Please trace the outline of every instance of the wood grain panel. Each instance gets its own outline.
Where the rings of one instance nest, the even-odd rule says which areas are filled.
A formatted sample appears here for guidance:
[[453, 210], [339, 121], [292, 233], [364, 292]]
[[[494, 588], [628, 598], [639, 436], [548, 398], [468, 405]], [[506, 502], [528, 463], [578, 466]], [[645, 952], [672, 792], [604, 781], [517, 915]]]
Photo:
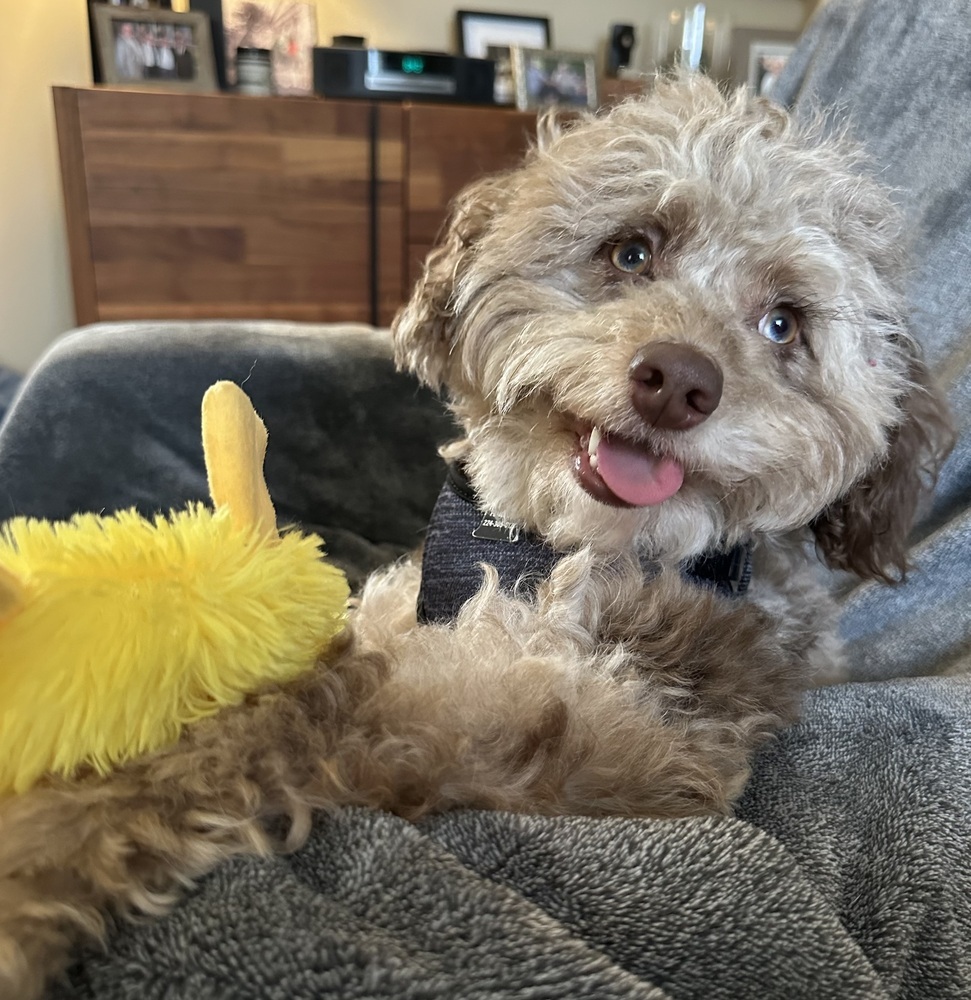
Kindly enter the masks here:
[[99, 318], [94, 266], [91, 248], [83, 145], [77, 91], [69, 88], [54, 88], [53, 95], [69, 253], [71, 261], [72, 286], [76, 321], [79, 325], [96, 322]]
[[97, 318], [250, 317], [368, 321], [372, 316], [370, 217], [373, 192], [379, 213], [388, 213], [388, 240], [380, 255], [378, 299], [383, 314], [399, 305], [404, 283], [401, 208], [403, 200], [403, 130], [400, 106], [378, 120], [388, 139], [380, 138], [381, 185], [374, 191], [371, 182], [371, 124], [364, 104], [300, 99], [132, 92], [96, 89], [73, 91], [81, 153], [78, 209], [85, 217]]
[[175, 176], [170, 172], [147, 169], [134, 174], [127, 171], [89, 171], [87, 196], [92, 222], [101, 212], [158, 213], [189, 213], [198, 218], [230, 214], [243, 221], [260, 216], [276, 216], [281, 214], [301, 218], [305, 212], [321, 214], [320, 210], [328, 206], [367, 205], [369, 184], [366, 177], [341, 179], [294, 177], [278, 174], [267, 175], [240, 170], [224, 173], [208, 172]]
[[188, 255], [195, 259], [218, 260], [229, 262], [242, 262], [245, 256], [245, 232], [240, 226], [227, 226], [173, 225], [159, 224], [151, 227], [150, 236], [146, 239], [146, 227], [140, 219], [138, 225], [106, 225], [93, 227], [91, 234], [92, 256], [97, 264], [120, 261], [152, 262], [156, 261], [179, 262]]
[[388, 322], [405, 298], [455, 193], [476, 176], [516, 164], [534, 130], [534, 116], [501, 109], [304, 99], [134, 92], [108, 88], [58, 89], [55, 100], [78, 322], [100, 319], [255, 317]]
[[408, 108], [408, 244], [429, 243], [435, 238], [451, 199], [470, 181], [482, 175], [511, 167], [520, 161], [531, 137], [535, 136], [536, 115], [503, 109], [459, 107], [415, 104]]
[[[99, 270], [99, 291], [106, 306], [129, 304], [144, 307], [156, 303], [161, 310], [168, 303], [187, 305], [198, 302], [211, 305], [226, 301], [228, 309], [247, 302], [250, 306], [249, 316], [257, 316], [252, 308], [266, 302], [279, 306], [289, 302], [323, 307], [346, 298], [346, 288], [364, 284], [365, 277], [358, 263], [352, 259], [335, 257], [325, 267], [318, 263], [257, 264], [210, 261], [205, 267], [187, 268], [180, 262], [155, 261], [150, 281], [145, 279], [145, 269], [141, 261], [129, 260], [106, 263]], [[216, 315], [225, 315], [221, 307]]]
[[377, 130], [380, 140], [375, 150], [374, 163], [375, 172], [376, 244], [375, 272], [377, 285], [374, 301], [375, 313], [370, 320], [379, 325], [388, 325], [407, 296], [407, 286], [405, 266], [405, 205], [406, 135], [405, 110], [400, 104], [377, 104]]
[[361, 116], [361, 103], [295, 98], [269, 98], [221, 94], [200, 94], [137, 92], [111, 88], [90, 88], [77, 90], [80, 109], [87, 127], [93, 131], [118, 129], [123, 131], [140, 130], [147, 132], [171, 128], [176, 122], [183, 131], [236, 135], [249, 132], [264, 136], [303, 136], [317, 134], [366, 137], [368, 133], [366, 119]]

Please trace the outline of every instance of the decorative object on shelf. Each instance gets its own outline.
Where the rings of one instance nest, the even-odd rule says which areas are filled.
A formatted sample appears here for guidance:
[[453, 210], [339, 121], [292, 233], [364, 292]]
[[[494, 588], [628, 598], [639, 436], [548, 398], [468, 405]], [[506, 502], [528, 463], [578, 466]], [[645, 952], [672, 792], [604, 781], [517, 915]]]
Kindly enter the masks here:
[[194, 12], [177, 13], [160, 9], [140, 9], [129, 6], [96, 4], [91, 9], [94, 25], [94, 39], [102, 83], [132, 88], [162, 90], [213, 91], [217, 89], [214, 52], [209, 21], [205, 14]]
[[680, 64], [683, 68], [695, 71], [702, 69], [702, 56], [704, 44], [706, 8], [704, 3], [698, 3], [688, 8], [684, 11], [682, 42], [680, 52]]
[[770, 97], [777, 81], [795, 47], [794, 45], [768, 42], [757, 42], [750, 45], [747, 81], [752, 91], [759, 96]]
[[317, 38], [315, 7], [311, 4], [286, 0], [278, 4], [271, 4], [254, 0], [229, 0], [225, 5], [225, 22], [227, 73], [227, 81], [231, 86], [237, 83], [235, 61], [237, 48], [266, 49], [272, 53], [272, 76], [274, 93], [286, 95], [310, 95], [313, 91], [313, 51]]
[[636, 40], [636, 34], [633, 25], [615, 24], [611, 25], [607, 48], [606, 73], [608, 77], [617, 77], [620, 71], [629, 67], [631, 62], [632, 53]]
[[530, 110], [553, 106], [596, 109], [597, 103], [595, 56], [591, 53], [512, 47], [512, 63], [516, 94], [516, 105], [519, 110]]
[[792, 51], [799, 37], [799, 32], [775, 29], [739, 28], [731, 32], [731, 45], [728, 75], [734, 84], [748, 84], [754, 92], [768, 96], [781, 70]]
[[495, 72], [493, 96], [494, 104], [506, 106], [515, 104], [515, 86], [513, 76], [511, 48], [507, 46], [490, 46], [487, 47], [487, 58], [493, 61], [495, 65]]
[[456, 29], [459, 53], [466, 56], [491, 59], [496, 63], [494, 93], [495, 104], [512, 105], [515, 99], [515, 86], [513, 77], [511, 47], [518, 46], [534, 49], [548, 49], [551, 44], [550, 22], [548, 18], [540, 16], [511, 15], [480, 11], [458, 10], [456, 14]]
[[237, 92], [253, 96], [271, 96], [273, 91], [272, 53], [268, 49], [240, 47], [236, 51]]
[[731, 23], [723, 14], [719, 15], [707, 14], [705, 19], [704, 36], [701, 64], [702, 69], [714, 78], [721, 80], [725, 79], [728, 73], [731, 36]]
[[673, 9], [656, 25], [654, 52], [654, 70], [666, 71], [678, 66], [701, 70], [718, 79], [724, 78], [728, 72], [730, 35], [729, 23], [724, 16], [713, 16], [708, 13], [705, 4], [696, 4], [684, 9]]
[[658, 22], [655, 33], [654, 68], [666, 72], [679, 64], [680, 60], [684, 29], [684, 12], [680, 9], [671, 9], [663, 19]]

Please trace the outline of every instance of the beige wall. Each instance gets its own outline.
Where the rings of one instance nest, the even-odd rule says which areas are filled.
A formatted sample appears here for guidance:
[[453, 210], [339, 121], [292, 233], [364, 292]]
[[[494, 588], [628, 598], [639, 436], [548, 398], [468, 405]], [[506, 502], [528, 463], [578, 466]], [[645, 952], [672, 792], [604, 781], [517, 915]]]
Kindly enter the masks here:
[[[0, 67], [0, 363], [24, 370], [54, 338], [74, 324], [50, 89], [54, 84], [83, 85], [90, 82], [85, 0], [3, 0], [4, 43]], [[677, 3], [656, 0], [620, 0], [513, 3], [509, 0], [476, 0], [467, 4], [448, 0], [317, 0], [319, 36], [323, 44], [339, 33], [364, 34], [372, 44], [386, 47], [449, 49], [455, 7], [501, 10], [526, 10], [551, 17], [555, 45], [565, 48], [600, 49], [610, 22], [634, 23], [642, 38], [650, 38], [651, 26]], [[738, 25], [799, 29], [814, 0], [708, 0], [711, 15]], [[647, 48], [643, 46], [639, 63], [643, 63]]]
[[23, 0], [3, 3], [4, 42], [0, 68], [0, 362], [23, 370], [56, 335], [73, 326], [73, 310], [62, 208], [50, 88], [52, 84], [84, 84], [91, 81], [85, 6], [82, 0]]
[[[336, 34], [364, 35], [370, 44], [380, 47], [420, 48], [438, 50], [451, 49], [455, 8], [538, 14], [550, 17], [554, 44], [558, 48], [600, 51], [610, 23], [631, 23], [646, 44], [640, 45], [634, 62], [644, 68], [653, 42], [653, 28], [673, 9], [682, 9], [690, 3], [667, 0], [573, 0], [477, 0], [459, 3], [454, 0], [424, 0], [408, 3], [397, 0], [317, 0], [319, 39], [325, 45]], [[807, 7], [813, 6], [815, 0], [707, 0], [708, 17], [739, 27], [760, 27], [798, 30], [806, 20]]]

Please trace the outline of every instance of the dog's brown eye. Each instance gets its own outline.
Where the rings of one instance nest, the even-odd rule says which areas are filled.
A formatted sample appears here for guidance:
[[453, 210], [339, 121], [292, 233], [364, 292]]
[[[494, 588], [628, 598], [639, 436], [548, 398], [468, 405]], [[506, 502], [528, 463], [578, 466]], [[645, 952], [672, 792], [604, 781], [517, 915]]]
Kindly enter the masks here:
[[774, 343], [781, 345], [790, 345], [799, 337], [800, 328], [799, 318], [793, 310], [787, 307], [779, 306], [764, 314], [759, 322], [758, 329], [761, 334]]
[[618, 270], [626, 274], [635, 275], [643, 275], [649, 271], [652, 261], [652, 251], [650, 245], [646, 240], [637, 238], [614, 245], [610, 248], [609, 258], [612, 265]]

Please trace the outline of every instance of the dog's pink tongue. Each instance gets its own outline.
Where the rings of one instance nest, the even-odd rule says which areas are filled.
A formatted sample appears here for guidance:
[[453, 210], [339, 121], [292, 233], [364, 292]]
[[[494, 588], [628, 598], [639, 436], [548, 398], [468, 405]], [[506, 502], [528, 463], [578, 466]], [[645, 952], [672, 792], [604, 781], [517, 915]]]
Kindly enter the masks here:
[[659, 504], [673, 496], [683, 484], [684, 472], [681, 464], [671, 458], [652, 454], [630, 443], [605, 437], [599, 443], [597, 450], [597, 471], [611, 491], [622, 500], [634, 506], [647, 506]]

